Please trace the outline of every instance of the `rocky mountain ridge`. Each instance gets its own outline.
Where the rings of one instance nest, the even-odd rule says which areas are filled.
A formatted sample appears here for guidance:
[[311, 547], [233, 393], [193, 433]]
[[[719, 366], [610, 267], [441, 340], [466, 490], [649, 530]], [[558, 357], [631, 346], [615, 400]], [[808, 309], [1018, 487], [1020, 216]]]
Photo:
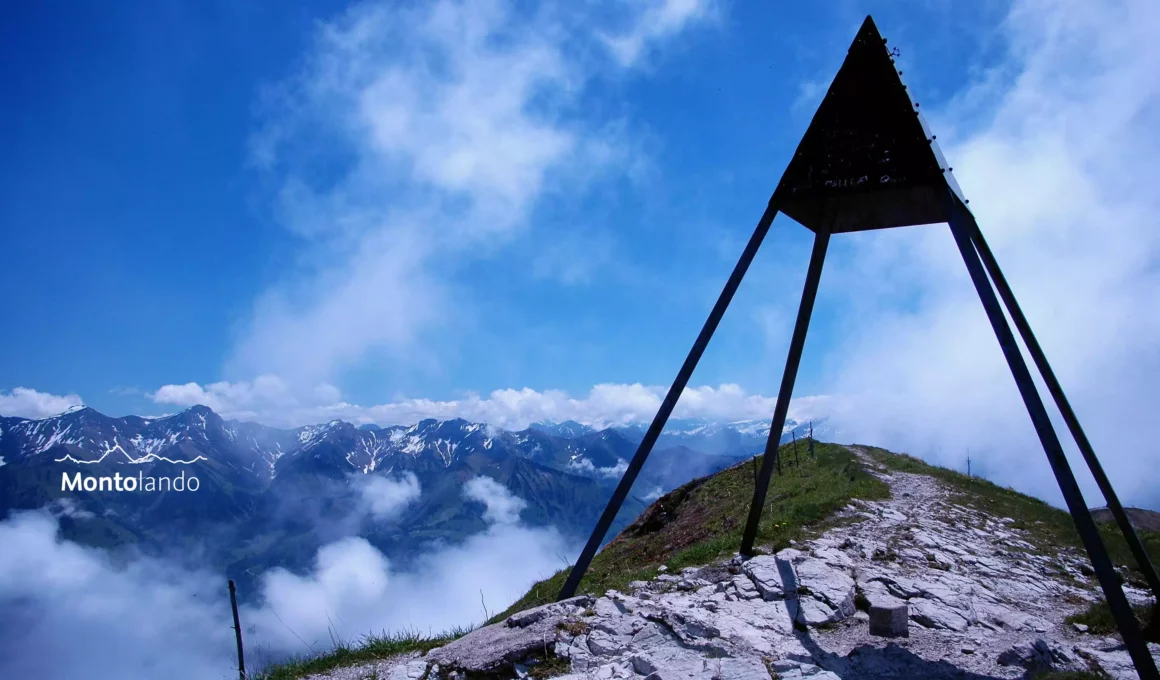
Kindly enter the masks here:
[[[44, 419], [0, 418], [0, 518], [10, 511], [47, 508], [60, 519], [63, 538], [105, 548], [131, 547], [202, 555], [243, 582], [273, 566], [308, 568], [318, 547], [345, 531], [361, 531], [379, 550], [401, 562], [417, 553], [415, 541], [458, 541], [486, 527], [482, 506], [463, 497], [464, 484], [480, 474], [499, 482], [528, 504], [520, 519], [532, 526], [554, 526], [569, 538], [581, 539], [591, 528], [640, 442], [631, 428], [592, 429], [577, 423], [543, 424], [516, 432], [465, 420], [424, 420], [409, 426], [356, 425], [340, 420], [288, 430], [224, 419], [206, 406], [197, 406], [163, 417], [111, 417], [84, 406]], [[689, 444], [657, 446], [616, 523], [616, 529], [630, 522], [651, 499], [695, 477], [710, 474], [762, 449], [765, 440], [712, 441], [688, 434], [694, 423], [676, 420], [672, 435]], [[152, 477], [197, 476], [197, 493], [127, 494], [62, 488], [62, 475], [125, 476], [127, 471]], [[418, 498], [384, 526], [361, 517], [362, 481], [373, 477], [410, 478], [422, 489]], [[200, 544], [204, 535], [216, 536], [210, 549]]]
[[[586, 595], [516, 613], [434, 650], [312, 676], [312, 680], [351, 680], [370, 676], [392, 680], [479, 677], [522, 678], [539, 665], [559, 670], [538, 676], [575, 680], [597, 678], [786, 680], [793, 678], [1017, 678], [1048, 671], [1086, 672], [1093, 677], [1136, 678], [1127, 653], [1116, 638], [1089, 634], [1083, 626], [1066, 623], [1067, 617], [1102, 597], [1087, 573], [1086, 558], [1076, 549], [1043, 550], [1014, 518], [992, 515], [967, 504], [943, 482], [930, 476], [881, 468], [861, 449], [854, 449], [876, 475], [890, 486], [890, 499], [851, 502], [832, 520], [833, 527], [809, 541], [747, 560], [736, 557], [671, 574], [660, 568], [652, 579], [632, 582], [624, 592], [612, 590], [601, 596]], [[904, 636], [884, 637], [869, 634], [867, 609], [904, 611]], [[1135, 603], [1147, 602], [1149, 594], [1128, 584], [1124, 590]], [[1160, 645], [1152, 645], [1153, 656], [1160, 661]]]

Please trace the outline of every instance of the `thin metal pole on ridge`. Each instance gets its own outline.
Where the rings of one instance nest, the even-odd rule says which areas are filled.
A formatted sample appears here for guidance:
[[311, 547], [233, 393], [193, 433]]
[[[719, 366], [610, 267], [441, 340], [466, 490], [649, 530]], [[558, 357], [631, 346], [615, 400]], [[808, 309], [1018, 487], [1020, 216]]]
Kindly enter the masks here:
[[557, 597], [559, 601], [574, 596], [581, 580], [598, 550], [669, 417], [767, 233], [778, 211], [775, 192], [721, 293], [638, 448]]
[[228, 584], [233, 620], [233, 627], [235, 631], [238, 665], [239, 680], [245, 680], [247, 678], [244, 661], [243, 643], [237, 604], [235, 581], [229, 579]]
[[1160, 680], [1160, 676], [1142, 633], [1080, 490], [1032, 377], [1002, 310], [973, 242], [972, 233], [979, 231], [973, 217], [963, 204], [951, 195], [952, 208], [949, 225], [961, 255], [997, 338], [1060, 488], [1122, 637], [1139, 676], [1145, 680]]
[[1133, 555], [1146, 578], [1156, 600], [1160, 603], [1160, 578], [1150, 558], [1101, 465], [1081, 425], [1013, 293], [993, 254], [974, 220], [968, 220], [967, 225], [974, 245], [1029, 352], [1094, 478]]

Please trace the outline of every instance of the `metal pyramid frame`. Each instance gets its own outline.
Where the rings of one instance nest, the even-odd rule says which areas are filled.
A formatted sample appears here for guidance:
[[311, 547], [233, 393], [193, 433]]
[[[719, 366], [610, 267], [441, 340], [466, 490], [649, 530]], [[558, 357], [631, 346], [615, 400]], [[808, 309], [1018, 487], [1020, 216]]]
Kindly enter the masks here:
[[1011, 317], [1148, 583], [1160, 601], [1160, 579], [1115, 493], [962, 194], [920, 114], [919, 105], [911, 100], [873, 19], [867, 16], [772, 196], [765, 211], [671, 387], [558, 596], [559, 600], [573, 596], [667, 421], [778, 212], [782, 212], [814, 232], [815, 237], [806, 279], [762, 462], [740, 547], [742, 555], [751, 556], [804, 344], [829, 240], [832, 234], [915, 225], [948, 224], [1014, 378], [1108, 604], [1141, 679], [1160, 680], [1158, 671], [1027, 365], [1001, 308], [1000, 299]]

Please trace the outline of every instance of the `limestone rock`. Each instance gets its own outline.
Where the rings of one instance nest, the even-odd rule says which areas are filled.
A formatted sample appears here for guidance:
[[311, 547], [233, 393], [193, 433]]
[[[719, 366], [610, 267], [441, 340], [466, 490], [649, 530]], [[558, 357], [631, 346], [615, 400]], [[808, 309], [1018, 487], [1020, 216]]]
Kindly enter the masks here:
[[1083, 670], [1085, 665], [1077, 659], [1077, 655], [1071, 653], [1060, 644], [1039, 638], [1030, 643], [1019, 643], [1010, 647], [999, 655], [997, 660], [1000, 665], [1011, 666], [1019, 666], [1031, 671], [1054, 671]]
[[[792, 566], [788, 561], [780, 560], [776, 556], [760, 555], [752, 558], [742, 566], [743, 573], [748, 576], [764, 600], [769, 601], [784, 599], [788, 596], [796, 596], [795, 577]], [[790, 584], [787, 591], [786, 583]]]
[[395, 667], [388, 672], [385, 680], [417, 680], [427, 673], [428, 663], [422, 660], [416, 660]]
[[832, 608], [824, 602], [810, 598], [800, 598], [797, 604], [797, 621], [806, 626], [819, 626], [836, 622], [844, 618], [841, 612]]
[[610, 656], [617, 653], [621, 648], [615, 637], [602, 630], [594, 630], [588, 635], [587, 644], [589, 650], [593, 655], [602, 656]]
[[743, 600], [750, 600], [763, 597], [758, 588], [750, 577], [743, 575], [737, 575], [732, 582], [739, 598]]
[[852, 615], [855, 610], [854, 604], [855, 582], [845, 572], [831, 567], [819, 559], [807, 558], [796, 564], [796, 571], [799, 582], [799, 590], [804, 587], [812, 598], [820, 600], [837, 612], [836, 622]]
[[910, 617], [920, 624], [928, 628], [945, 629], [960, 632], [966, 630], [968, 626], [968, 620], [956, 611], [936, 601], [923, 599], [910, 600]]
[[514, 615], [504, 622], [483, 627], [442, 647], [430, 651], [427, 656], [429, 662], [473, 672], [493, 672], [528, 657], [532, 652], [554, 644], [557, 638], [557, 624], [566, 616], [577, 614], [583, 608], [592, 605], [595, 599], [586, 595], [539, 607]]
[[587, 595], [582, 595], [557, 602], [548, 604], [514, 614], [504, 621], [507, 626], [523, 628], [538, 622], [550, 614], [567, 610], [571, 607], [578, 607], [582, 608], [591, 606], [595, 599]]
[[656, 666], [647, 655], [637, 654], [630, 657], [630, 661], [636, 673], [647, 676], [657, 671]]

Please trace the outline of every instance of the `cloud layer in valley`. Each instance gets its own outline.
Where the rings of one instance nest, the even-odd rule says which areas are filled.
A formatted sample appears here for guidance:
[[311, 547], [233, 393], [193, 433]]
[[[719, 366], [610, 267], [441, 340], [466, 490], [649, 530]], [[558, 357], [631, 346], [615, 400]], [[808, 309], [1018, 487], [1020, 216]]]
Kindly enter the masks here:
[[[176, 680], [228, 677], [234, 667], [232, 630], [224, 577], [207, 571], [193, 571], [165, 561], [143, 557], [115, 559], [105, 552], [59, 539], [57, 518], [45, 511], [16, 513], [0, 522], [0, 608], [6, 633], [0, 637], [0, 677], [79, 677], [107, 680], [135, 677], [164, 677]], [[354, 640], [370, 632], [409, 630], [435, 633], [485, 619], [483, 606], [492, 614], [521, 596], [532, 582], [561, 568], [560, 558], [576, 552], [552, 528], [529, 528], [518, 521], [524, 502], [490, 478], [475, 478], [464, 487], [465, 497], [482, 505], [488, 528], [459, 544], [440, 547], [418, 559], [413, 569], [401, 573], [366, 540], [348, 535], [319, 549], [313, 569], [305, 575], [274, 568], [262, 577], [261, 602], [241, 608], [251, 669], [262, 659], [329, 649], [335, 639]], [[416, 496], [418, 486], [403, 478], [394, 488], [369, 491], [379, 509], [393, 511]]]

